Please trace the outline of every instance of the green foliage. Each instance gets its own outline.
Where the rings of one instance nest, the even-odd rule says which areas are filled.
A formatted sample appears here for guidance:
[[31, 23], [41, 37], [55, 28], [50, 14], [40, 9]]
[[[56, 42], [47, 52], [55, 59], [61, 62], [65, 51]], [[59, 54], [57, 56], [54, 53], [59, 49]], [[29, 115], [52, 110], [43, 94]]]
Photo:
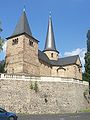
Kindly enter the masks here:
[[1, 38], [0, 36], [0, 53], [3, 49], [3, 46], [4, 42]]
[[85, 75], [85, 71], [83, 74], [82, 72], [82, 80], [85, 81], [86, 81]]
[[83, 113], [88, 113], [89, 112], [90, 114], [90, 107], [89, 109], [86, 109], [79, 111]]
[[38, 86], [37, 81], [35, 81], [34, 88], [34, 89], [37, 94], [38, 90]]
[[[83, 73], [83, 80], [88, 81], [89, 82], [89, 85], [90, 85], [90, 30], [88, 30], [87, 37], [88, 39], [87, 39], [87, 53], [85, 54], [85, 72]], [[90, 86], [89, 87], [90, 87]]]
[[31, 81], [30, 88], [31, 89], [33, 89], [33, 85]]
[[4, 73], [5, 71], [4, 72], [5, 64], [5, 60], [4, 60], [0, 62], [0, 73]]
[[84, 80], [89, 81], [90, 83], [90, 52], [87, 52], [85, 55], [85, 73], [83, 74]]
[[86, 99], [89, 104], [89, 96], [90, 90], [88, 89], [86, 89], [83, 94], [85, 99]]
[[1, 23], [0, 21], [0, 32], [2, 32]]
[[88, 37], [87, 44], [87, 53], [85, 55], [85, 71], [83, 75], [83, 80], [88, 81], [89, 83], [89, 93], [90, 95], [90, 29], [87, 34], [87, 39]]
[[90, 30], [88, 30], [87, 37], [88, 38], [87, 43], [87, 52], [90, 52]]
[[86, 89], [83, 94], [84, 94], [84, 96], [88, 95], [89, 91], [89, 89]]
[[88, 39], [87, 42], [87, 51], [90, 52], [90, 39]]
[[[5, 64], [5, 60], [1, 60], [3, 61], [0, 61], [0, 73], [4, 73], [5, 71], [4, 70]], [[0, 35], [0, 53], [3, 49], [3, 47], [4, 41], [1, 37]], [[0, 21], [0, 34], [2, 32], [1, 23]]]
[[[3, 47], [4, 41], [1, 37], [0, 35], [0, 53], [3, 49]], [[2, 31], [2, 29], [0, 25], [0, 34]], [[0, 24], [1, 26], [1, 22]]]
[[31, 82], [30, 87], [30, 89], [35, 90], [36, 94], [37, 93], [39, 89], [38, 90], [38, 85], [36, 80], [34, 84]]

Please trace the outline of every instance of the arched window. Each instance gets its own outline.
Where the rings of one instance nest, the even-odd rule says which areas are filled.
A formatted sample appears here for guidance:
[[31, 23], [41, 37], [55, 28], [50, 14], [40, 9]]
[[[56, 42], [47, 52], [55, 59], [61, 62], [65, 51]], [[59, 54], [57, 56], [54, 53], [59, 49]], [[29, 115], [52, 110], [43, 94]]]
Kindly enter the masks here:
[[29, 40], [29, 45], [33, 47], [33, 41]]
[[12, 75], [14, 73], [14, 69], [12, 69]]
[[18, 44], [18, 38], [12, 40], [12, 45], [14, 45]]
[[51, 57], [53, 58], [53, 53], [51, 53]]

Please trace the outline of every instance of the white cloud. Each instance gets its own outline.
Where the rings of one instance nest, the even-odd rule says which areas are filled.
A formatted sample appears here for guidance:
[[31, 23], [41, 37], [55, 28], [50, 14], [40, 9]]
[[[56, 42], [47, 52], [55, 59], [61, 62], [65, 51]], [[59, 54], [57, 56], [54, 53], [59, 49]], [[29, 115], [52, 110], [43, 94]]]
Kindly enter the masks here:
[[7, 42], [5, 40], [3, 47], [3, 49], [0, 53], [0, 61], [5, 59], [6, 54], [6, 50]]
[[83, 67], [82, 69], [84, 72], [84, 68], [85, 60], [84, 59], [86, 51], [86, 48], [80, 48], [82, 49], [78, 48], [77, 49], [69, 52], [65, 52], [64, 55], [64, 56], [68, 56], [79, 55], [80, 57], [81, 62]]
[[7, 41], [5, 41], [3, 47], [3, 52], [6, 52]]

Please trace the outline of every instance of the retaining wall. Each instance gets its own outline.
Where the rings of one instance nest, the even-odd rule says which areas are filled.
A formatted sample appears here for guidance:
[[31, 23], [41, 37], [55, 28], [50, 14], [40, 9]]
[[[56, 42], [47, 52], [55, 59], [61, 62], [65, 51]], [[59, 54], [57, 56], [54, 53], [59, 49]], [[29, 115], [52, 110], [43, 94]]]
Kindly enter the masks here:
[[0, 106], [5, 107], [6, 110], [18, 113], [22, 113], [39, 114], [58, 113], [67, 113], [76, 112], [90, 107], [89, 101], [86, 100], [84, 96], [84, 92], [88, 89], [88, 83], [73, 79], [69, 78], [50, 77], [32, 77], [18, 76], [20, 77], [10, 76], [6, 77], [6, 75], [1, 75], [0, 80]]

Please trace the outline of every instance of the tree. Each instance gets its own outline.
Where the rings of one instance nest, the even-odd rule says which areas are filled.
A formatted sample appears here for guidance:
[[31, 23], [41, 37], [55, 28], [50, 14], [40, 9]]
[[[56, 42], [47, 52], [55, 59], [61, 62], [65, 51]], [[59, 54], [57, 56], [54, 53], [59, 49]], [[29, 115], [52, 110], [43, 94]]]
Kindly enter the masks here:
[[[3, 61], [0, 61], [0, 73], [3, 73], [4, 71], [5, 64], [5, 60], [1, 60]], [[0, 35], [0, 53], [3, 49], [3, 47], [4, 41], [1, 37]], [[0, 34], [2, 32], [1, 23], [0, 24]]]
[[4, 72], [5, 64], [5, 60], [1, 60], [3, 61], [0, 61], [0, 73], [4, 73], [5, 71]]
[[88, 30], [87, 37], [88, 38], [87, 41], [87, 52], [90, 52], [90, 30]]
[[90, 52], [87, 52], [85, 55], [85, 71], [84, 78], [86, 81], [90, 81]]
[[[3, 49], [3, 47], [4, 41], [1, 37], [0, 35], [0, 53]], [[2, 32], [1, 23], [0, 24], [0, 34]]]
[[83, 78], [84, 80], [89, 82], [89, 93], [90, 91], [90, 30], [88, 30], [87, 37], [87, 53], [85, 55], [85, 71], [83, 75]]

